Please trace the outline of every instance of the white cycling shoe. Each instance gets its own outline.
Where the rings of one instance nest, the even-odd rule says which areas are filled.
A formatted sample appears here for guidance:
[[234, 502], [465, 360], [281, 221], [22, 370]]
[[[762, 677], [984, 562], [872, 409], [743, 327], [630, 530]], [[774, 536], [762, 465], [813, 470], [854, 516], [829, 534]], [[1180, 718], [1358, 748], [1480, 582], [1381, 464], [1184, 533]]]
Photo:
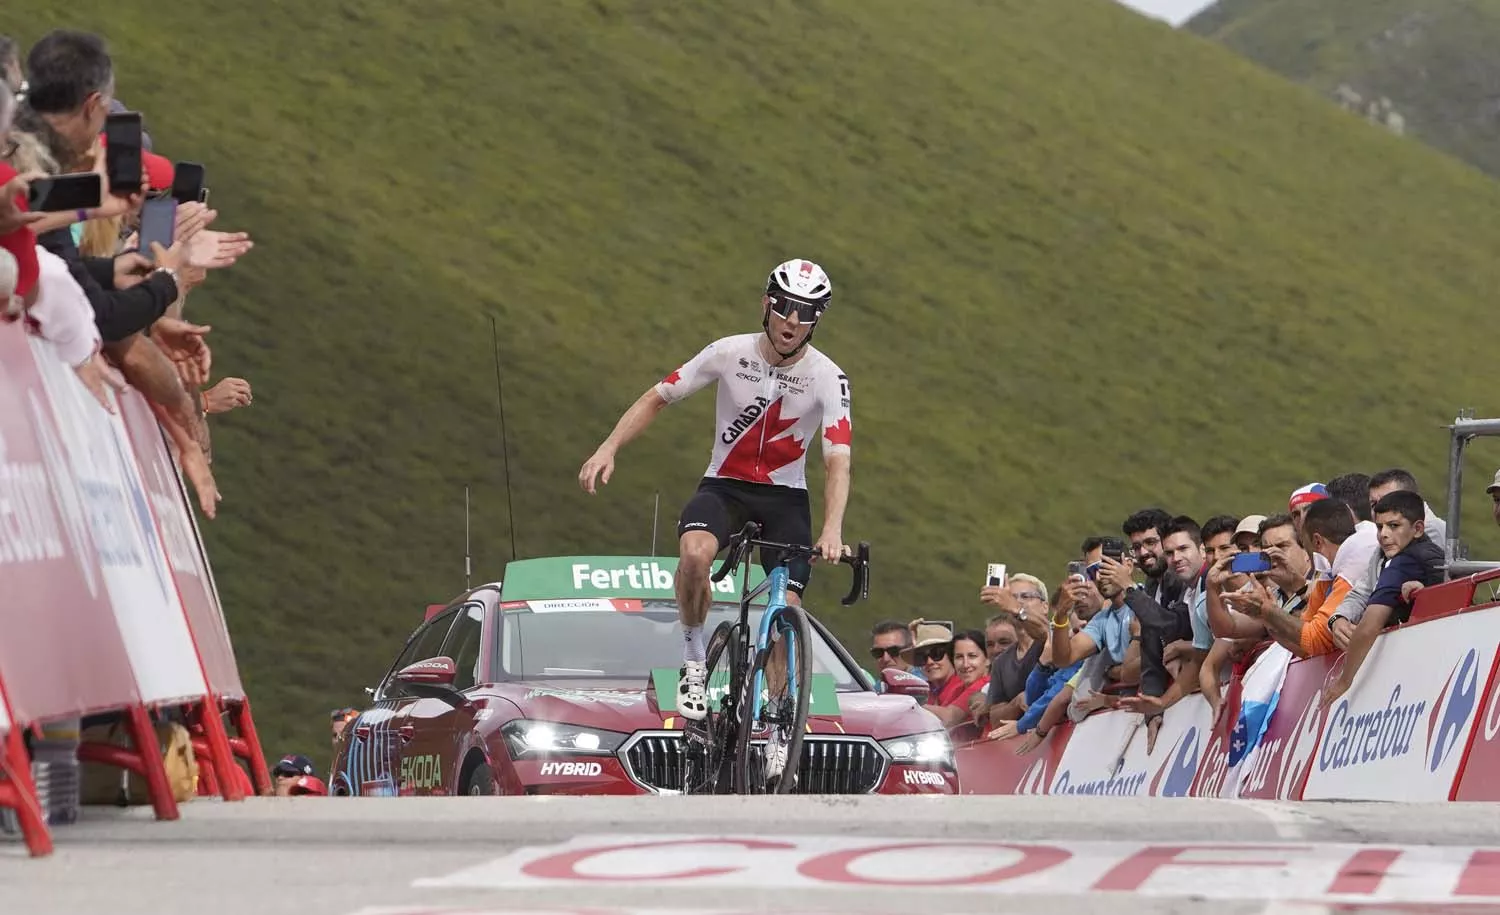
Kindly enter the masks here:
[[768, 784], [773, 784], [781, 778], [785, 770], [788, 759], [788, 745], [780, 739], [774, 728], [766, 741], [764, 753], [764, 771], [765, 779]]
[[707, 670], [705, 662], [685, 661], [680, 671], [676, 705], [679, 712], [683, 717], [696, 721], [703, 721], [707, 716], [708, 711], [707, 698]]

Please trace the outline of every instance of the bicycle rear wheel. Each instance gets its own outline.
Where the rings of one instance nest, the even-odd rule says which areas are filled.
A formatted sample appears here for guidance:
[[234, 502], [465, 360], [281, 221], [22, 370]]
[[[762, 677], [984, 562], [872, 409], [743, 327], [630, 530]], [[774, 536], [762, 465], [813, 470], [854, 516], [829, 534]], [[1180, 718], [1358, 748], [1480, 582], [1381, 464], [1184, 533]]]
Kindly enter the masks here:
[[[790, 793], [796, 785], [811, 696], [812, 652], [810, 628], [804, 613], [798, 606], [788, 606], [779, 610], [772, 624], [772, 644], [758, 652], [744, 688], [736, 743], [734, 789], [739, 794]], [[767, 760], [783, 749], [785, 762], [780, 774], [767, 770]], [[752, 695], [758, 678], [763, 691], [758, 713]]]
[[738, 622], [723, 621], [714, 630], [707, 647], [706, 664], [711, 694], [708, 716], [701, 722], [689, 722], [685, 729], [684, 742], [683, 794], [709, 794], [724, 793], [731, 783], [732, 772], [728, 764], [729, 749], [735, 746], [738, 715], [738, 697], [730, 690], [726, 690], [717, 705], [711, 700], [714, 683], [733, 684], [733, 667], [743, 664], [745, 636]]

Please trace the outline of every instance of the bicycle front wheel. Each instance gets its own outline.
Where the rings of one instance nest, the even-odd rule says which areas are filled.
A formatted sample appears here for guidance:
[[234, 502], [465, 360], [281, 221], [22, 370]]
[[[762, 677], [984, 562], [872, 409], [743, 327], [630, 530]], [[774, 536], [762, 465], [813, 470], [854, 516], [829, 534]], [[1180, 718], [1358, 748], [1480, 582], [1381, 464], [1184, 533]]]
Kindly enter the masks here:
[[771, 626], [771, 644], [756, 652], [755, 662], [745, 685], [735, 759], [734, 791], [741, 794], [790, 793], [796, 786], [811, 697], [812, 649], [810, 629], [805, 613], [797, 606], [781, 608]]
[[[728, 763], [729, 750], [734, 746], [736, 725], [738, 719], [736, 697], [726, 693], [717, 704], [710, 698], [709, 714], [702, 722], [685, 726], [683, 786], [683, 794], [707, 794], [722, 793], [731, 786], [732, 778]], [[743, 669], [744, 635], [738, 622], [721, 622], [708, 641], [706, 663], [711, 695], [718, 683], [733, 683], [735, 667]]]

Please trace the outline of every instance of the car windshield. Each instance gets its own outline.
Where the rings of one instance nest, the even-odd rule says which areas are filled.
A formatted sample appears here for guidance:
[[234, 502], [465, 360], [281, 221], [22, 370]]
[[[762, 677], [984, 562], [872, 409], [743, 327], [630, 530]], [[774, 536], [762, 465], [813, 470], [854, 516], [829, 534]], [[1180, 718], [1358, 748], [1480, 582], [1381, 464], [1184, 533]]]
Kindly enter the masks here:
[[[523, 607], [510, 606], [504, 611], [497, 666], [506, 679], [602, 678], [646, 681], [653, 668], [680, 668], [682, 636], [675, 602], [662, 600], [631, 601], [628, 609], [616, 609], [607, 602], [534, 601]], [[813, 672], [833, 675], [837, 690], [865, 690], [816, 627], [810, 629], [814, 645]], [[721, 621], [737, 619], [738, 605], [717, 602], [711, 606], [705, 630], [710, 635]], [[752, 606], [749, 617], [752, 634], [762, 613]]]

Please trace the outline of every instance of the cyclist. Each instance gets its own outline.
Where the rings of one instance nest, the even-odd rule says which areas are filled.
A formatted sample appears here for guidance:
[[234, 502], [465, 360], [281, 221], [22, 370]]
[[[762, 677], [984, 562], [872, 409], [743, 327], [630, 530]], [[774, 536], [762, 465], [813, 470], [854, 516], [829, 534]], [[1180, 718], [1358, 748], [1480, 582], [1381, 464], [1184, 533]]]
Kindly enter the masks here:
[[[578, 480], [586, 493], [596, 493], [596, 478], [609, 483], [618, 449], [644, 431], [662, 409], [718, 381], [716, 437], [706, 474], [679, 516], [679, 560], [675, 588], [684, 635], [684, 663], [680, 673], [677, 708], [684, 717], [701, 721], [707, 713], [705, 624], [710, 601], [709, 581], [713, 559], [748, 520], [760, 523], [762, 539], [784, 543], [814, 545], [804, 463], [812, 438], [820, 438], [826, 476], [824, 522], [816, 544], [819, 557], [832, 562], [851, 552], [841, 536], [850, 478], [851, 415], [848, 378], [834, 362], [808, 343], [831, 300], [831, 283], [820, 265], [794, 258], [771, 270], [762, 299], [762, 332], [720, 337], [639, 397], [581, 469]], [[806, 560], [789, 563], [788, 603], [799, 604], [812, 570]], [[761, 564], [769, 571], [779, 558], [761, 553]]]

